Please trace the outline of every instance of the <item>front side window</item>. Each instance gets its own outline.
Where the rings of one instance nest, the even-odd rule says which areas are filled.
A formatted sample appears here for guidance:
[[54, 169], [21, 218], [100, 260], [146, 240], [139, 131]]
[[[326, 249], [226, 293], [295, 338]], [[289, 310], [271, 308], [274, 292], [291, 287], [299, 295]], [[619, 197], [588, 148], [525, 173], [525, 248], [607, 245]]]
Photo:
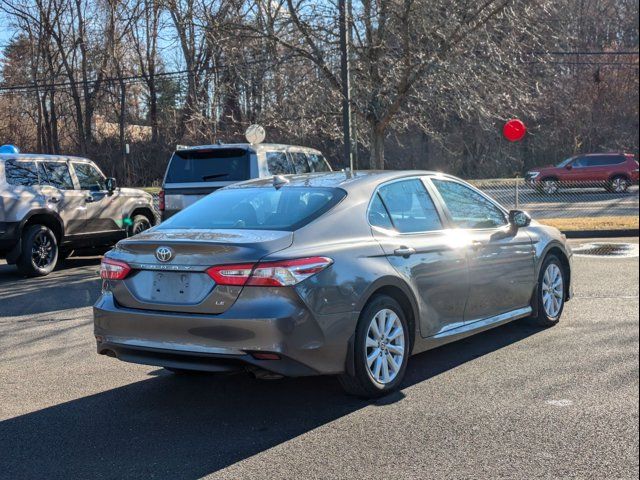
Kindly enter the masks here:
[[308, 173], [311, 171], [307, 157], [306, 153], [300, 152], [293, 152], [290, 153], [292, 160], [293, 166], [296, 174]]
[[347, 194], [344, 190], [333, 188], [285, 187], [279, 189], [250, 187], [244, 188], [222, 189], [211, 194], [163, 222], [158, 228], [163, 229], [231, 229], [295, 231], [326, 212], [343, 198]]
[[71, 177], [68, 165], [66, 162], [40, 162], [41, 177], [40, 182], [43, 185], [49, 185], [62, 190], [73, 190], [74, 186]]
[[451, 215], [454, 225], [460, 228], [481, 229], [496, 228], [508, 224], [505, 216], [501, 210], [485, 197], [472, 189], [459, 183], [450, 181], [435, 179], [431, 179], [432, 182], [440, 194], [445, 204]]
[[5, 174], [7, 183], [17, 186], [34, 186], [39, 184], [38, 172], [36, 162], [32, 161], [27, 161], [7, 160], [5, 163]]
[[314, 172], [326, 172], [331, 171], [324, 157], [319, 154], [311, 153], [307, 155], [311, 166], [311, 170]]
[[86, 163], [73, 163], [74, 169], [81, 188], [83, 190], [98, 191], [106, 190], [105, 178], [103, 176], [93, 165]]
[[289, 174], [293, 173], [290, 163], [285, 152], [272, 151], [274, 152], [267, 152], [266, 155], [267, 164], [270, 175], [280, 175]]
[[419, 179], [411, 179], [396, 182], [380, 187], [378, 193], [395, 229], [401, 233], [414, 233], [441, 230], [442, 226], [441, 220], [435, 206], [424, 185]]

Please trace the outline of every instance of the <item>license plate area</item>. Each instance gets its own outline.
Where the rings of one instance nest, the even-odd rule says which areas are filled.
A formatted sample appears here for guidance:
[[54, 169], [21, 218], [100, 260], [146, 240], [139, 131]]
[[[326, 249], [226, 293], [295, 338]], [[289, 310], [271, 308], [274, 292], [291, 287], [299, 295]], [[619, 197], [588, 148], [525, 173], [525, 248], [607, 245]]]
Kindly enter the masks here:
[[138, 300], [151, 303], [162, 304], [194, 305], [202, 302], [215, 286], [214, 282], [207, 274], [200, 272], [181, 272], [149, 271], [141, 270], [129, 279], [128, 286], [131, 292]]

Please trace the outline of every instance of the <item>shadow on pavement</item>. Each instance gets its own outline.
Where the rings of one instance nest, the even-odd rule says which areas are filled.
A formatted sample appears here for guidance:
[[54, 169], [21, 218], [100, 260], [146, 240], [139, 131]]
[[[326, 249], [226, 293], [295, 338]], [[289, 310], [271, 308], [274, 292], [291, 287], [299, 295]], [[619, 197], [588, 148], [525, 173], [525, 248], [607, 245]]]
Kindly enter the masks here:
[[100, 294], [100, 282], [98, 273], [100, 258], [94, 257], [87, 258], [80, 257], [68, 259], [52, 273], [44, 277], [24, 278], [20, 276], [14, 266], [4, 264], [0, 265], [0, 316], [16, 316], [38, 314], [72, 308], [79, 308], [93, 305]]
[[[289, 379], [268, 382], [255, 380], [243, 375], [227, 377], [205, 376], [176, 376], [154, 370], [152, 378], [0, 422], [0, 475], [4, 478], [147, 478], [196, 479], [252, 456], [369, 405], [378, 406], [405, 400], [402, 391], [372, 403], [344, 395], [335, 379], [328, 377]], [[408, 368], [404, 388], [425, 381], [469, 361], [535, 334], [538, 330], [522, 322], [516, 322], [468, 339], [413, 357]]]

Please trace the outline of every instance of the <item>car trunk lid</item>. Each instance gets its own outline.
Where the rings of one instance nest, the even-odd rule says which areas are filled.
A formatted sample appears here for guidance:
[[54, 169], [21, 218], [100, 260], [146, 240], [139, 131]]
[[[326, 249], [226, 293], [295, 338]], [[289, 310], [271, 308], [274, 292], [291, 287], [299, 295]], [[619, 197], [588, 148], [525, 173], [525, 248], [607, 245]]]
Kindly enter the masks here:
[[255, 263], [267, 255], [289, 247], [293, 240], [293, 233], [285, 231], [225, 230], [173, 230], [165, 229], [161, 231], [151, 230], [119, 243], [112, 256], [129, 264], [133, 270], [125, 280], [116, 284], [113, 289], [114, 297], [119, 304], [129, 308], [200, 313], [221, 313], [231, 306], [241, 291], [242, 287], [216, 285], [213, 279], [206, 273], [206, 269], [215, 265]]

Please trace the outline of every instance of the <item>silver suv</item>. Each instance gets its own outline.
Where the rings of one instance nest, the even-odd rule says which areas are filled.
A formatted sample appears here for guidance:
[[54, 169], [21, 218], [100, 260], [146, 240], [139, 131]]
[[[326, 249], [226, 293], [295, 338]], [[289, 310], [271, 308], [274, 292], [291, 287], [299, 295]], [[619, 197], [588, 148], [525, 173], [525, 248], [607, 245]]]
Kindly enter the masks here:
[[80, 251], [111, 246], [120, 239], [147, 229], [156, 223], [151, 195], [137, 189], [117, 188], [115, 179], [106, 177], [92, 161], [82, 158], [44, 155], [14, 154], [0, 154], [0, 258], [6, 258], [9, 263], [15, 263], [21, 273], [27, 276], [43, 276], [51, 272], [59, 261], [64, 259], [75, 250]]
[[305, 147], [274, 144], [245, 144], [222, 144], [180, 148], [172, 155], [166, 171], [162, 189], [159, 195], [159, 206], [163, 221], [212, 192], [228, 185], [246, 180], [276, 175], [293, 174], [300, 174], [332, 171], [330, 166], [320, 151]]

